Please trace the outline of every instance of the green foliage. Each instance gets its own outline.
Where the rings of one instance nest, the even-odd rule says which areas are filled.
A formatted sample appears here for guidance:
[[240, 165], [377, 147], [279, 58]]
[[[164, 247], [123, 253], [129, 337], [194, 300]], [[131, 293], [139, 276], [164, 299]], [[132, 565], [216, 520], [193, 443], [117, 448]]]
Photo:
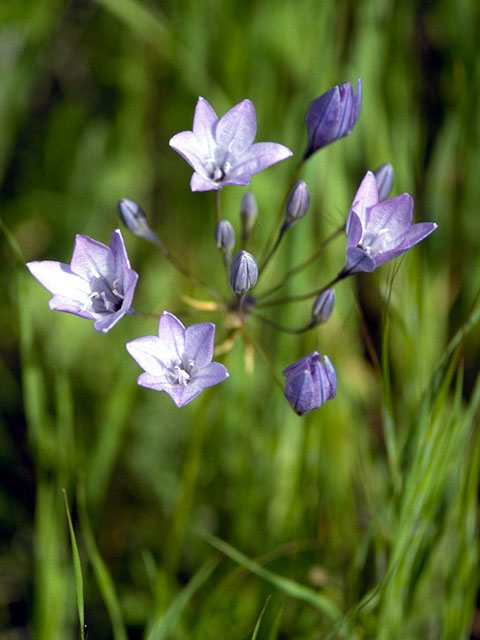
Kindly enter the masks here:
[[[0, 157], [1, 279], [0, 338], [1, 594], [0, 623], [18, 634], [53, 640], [77, 637], [83, 610], [90, 638], [274, 640], [468, 638], [478, 586], [477, 494], [480, 469], [478, 364], [480, 354], [478, 228], [480, 146], [478, 45], [479, 7], [477, 2], [302, 1], [96, 0], [81, 2], [3, 0], [0, 9]], [[332, 85], [363, 76], [364, 104], [354, 133], [315, 155], [301, 173], [311, 189], [312, 209], [291, 231], [264, 274], [272, 287], [284, 269], [293, 268], [341, 225], [363, 173], [389, 160], [395, 168], [395, 191], [414, 195], [416, 220], [435, 220], [440, 227], [428, 241], [391, 266], [338, 284], [335, 313], [323, 327], [301, 337], [280, 334], [252, 320], [248, 333], [272, 355], [276, 372], [314, 348], [328, 353], [339, 373], [338, 399], [301, 419], [289, 410], [263, 358], [256, 353], [253, 374], [246, 373], [246, 351], [240, 341], [222, 359], [232, 375], [229, 380], [178, 411], [165, 395], [136, 387], [138, 368], [125, 351], [125, 341], [155, 332], [156, 319], [127, 317], [107, 335], [96, 334], [88, 321], [47, 310], [48, 295], [27, 273], [22, 262], [39, 259], [69, 260], [75, 233], [85, 233], [105, 243], [117, 222], [115, 204], [122, 196], [140, 201], [163, 242], [203, 278], [226, 289], [225, 273], [213, 243], [213, 199], [189, 190], [190, 168], [167, 146], [170, 135], [190, 127], [196, 98], [204, 95], [220, 114], [247, 96], [256, 104], [260, 140], [283, 142], [300, 155], [306, 140], [303, 121], [308, 102]], [[141, 274], [134, 307], [159, 315], [166, 308], [188, 322], [219, 317], [187, 307], [178, 292], [204, 301], [204, 291], [182, 278], [151, 245], [126, 235], [132, 265]], [[275, 222], [294, 159], [253, 177], [252, 184], [260, 212], [248, 250], [263, 249]], [[291, 278], [281, 292], [286, 296], [317, 288], [336, 274], [344, 260], [344, 241], [338, 237], [311, 267]], [[282, 308], [275, 316], [277, 323], [303, 325], [310, 317], [309, 304]], [[222, 192], [224, 212], [235, 227], [243, 188], [230, 187]], [[69, 495], [73, 528], [69, 530], [61, 489]], [[217, 344], [227, 336], [219, 327]]]

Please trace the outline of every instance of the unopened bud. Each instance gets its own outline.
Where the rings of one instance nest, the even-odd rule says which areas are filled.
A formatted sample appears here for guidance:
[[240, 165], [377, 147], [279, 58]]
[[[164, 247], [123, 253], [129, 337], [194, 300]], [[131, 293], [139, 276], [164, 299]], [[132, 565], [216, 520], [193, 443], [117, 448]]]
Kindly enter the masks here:
[[242, 244], [246, 241], [252, 230], [258, 214], [258, 206], [254, 195], [250, 192], [246, 192], [241, 200], [240, 213], [242, 224]]
[[151, 242], [156, 243], [158, 239], [155, 233], [149, 227], [145, 212], [143, 210], [137, 203], [129, 199], [125, 198], [118, 201], [118, 210], [120, 218], [130, 232], [137, 236], [145, 239]]
[[326, 322], [330, 316], [333, 310], [335, 299], [335, 293], [334, 289], [327, 289], [318, 296], [315, 301], [312, 310], [313, 320], [315, 324], [321, 324]]
[[394, 175], [393, 166], [389, 163], [385, 163], [379, 167], [373, 172], [375, 176], [377, 184], [379, 202], [387, 199], [391, 192], [393, 184]]
[[230, 268], [230, 284], [233, 291], [238, 297], [253, 288], [257, 281], [258, 277], [258, 268], [254, 257], [249, 253], [243, 250], [237, 252], [232, 261]]
[[230, 259], [231, 253], [235, 244], [235, 233], [233, 227], [229, 221], [225, 220], [220, 220], [217, 224], [215, 230], [215, 239], [217, 247], [221, 250], [228, 260]]
[[294, 185], [287, 199], [286, 206], [286, 213], [283, 225], [282, 230], [286, 231], [292, 227], [296, 222], [305, 216], [308, 210], [310, 202], [310, 196], [308, 188], [304, 180], [299, 180]]

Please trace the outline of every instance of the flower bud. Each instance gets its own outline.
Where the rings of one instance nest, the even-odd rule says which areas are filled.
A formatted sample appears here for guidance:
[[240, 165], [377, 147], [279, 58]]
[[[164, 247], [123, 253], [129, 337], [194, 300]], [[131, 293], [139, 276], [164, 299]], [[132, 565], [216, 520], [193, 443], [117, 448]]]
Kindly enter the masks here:
[[258, 268], [254, 257], [249, 253], [243, 250], [237, 252], [232, 261], [230, 268], [230, 282], [233, 292], [238, 296], [240, 296], [252, 288], [253, 288], [257, 281], [258, 275]]
[[282, 231], [286, 231], [292, 227], [296, 222], [305, 216], [308, 210], [310, 202], [310, 196], [308, 188], [304, 180], [300, 180], [295, 183], [286, 201], [286, 216], [282, 227]]
[[309, 355], [290, 365], [283, 370], [283, 374], [286, 378], [284, 392], [286, 398], [298, 415], [302, 415], [307, 412], [321, 407], [326, 401], [335, 398], [337, 387], [337, 381], [335, 369], [327, 356], [322, 356], [315, 351]]
[[240, 207], [240, 214], [242, 225], [242, 244], [245, 243], [253, 228], [253, 226], [258, 214], [258, 206], [254, 195], [250, 192], [246, 192], [242, 199]]
[[387, 199], [391, 192], [393, 184], [394, 175], [393, 166], [389, 163], [385, 163], [379, 167], [373, 172], [377, 183], [378, 193], [378, 198], [379, 202]]
[[118, 201], [118, 210], [120, 218], [129, 231], [135, 235], [151, 242], [156, 243], [158, 239], [155, 233], [149, 227], [145, 212], [143, 210], [137, 203], [129, 199], [125, 198]]
[[303, 158], [306, 159], [319, 149], [338, 139], [350, 134], [359, 117], [362, 99], [362, 83], [360, 77], [357, 82], [355, 95], [351, 83], [345, 83], [334, 87], [311, 102], [310, 106], [305, 118], [308, 136], [307, 148]]
[[315, 324], [322, 324], [326, 322], [330, 316], [333, 310], [335, 299], [335, 293], [334, 289], [327, 289], [318, 296], [313, 305], [312, 312], [313, 320]]
[[218, 247], [229, 261], [231, 253], [235, 244], [235, 233], [233, 227], [229, 221], [225, 220], [220, 220], [217, 224], [215, 230], [215, 239], [217, 247]]

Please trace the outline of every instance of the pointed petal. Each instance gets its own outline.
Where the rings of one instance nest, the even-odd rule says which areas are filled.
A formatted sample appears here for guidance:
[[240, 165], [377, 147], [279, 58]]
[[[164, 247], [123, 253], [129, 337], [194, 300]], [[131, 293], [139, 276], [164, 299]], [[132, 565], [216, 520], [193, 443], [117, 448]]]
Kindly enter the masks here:
[[355, 95], [355, 107], [354, 112], [352, 117], [351, 128], [355, 125], [359, 117], [360, 112], [362, 104], [362, 79], [360, 76], [357, 80]]
[[214, 344], [215, 324], [208, 322], [190, 325], [185, 332], [185, 359], [194, 361], [196, 367], [206, 367], [212, 361]]
[[250, 147], [254, 140], [256, 135], [256, 115], [253, 103], [249, 100], [245, 99], [227, 112], [219, 121], [216, 128], [215, 138], [219, 147], [230, 152], [234, 156], [241, 156]]
[[214, 110], [208, 102], [208, 101], [201, 97], [199, 97], [195, 110], [193, 125], [193, 133], [201, 149], [204, 149], [204, 156], [213, 156], [213, 151], [215, 147], [215, 139], [214, 137], [215, 127], [218, 121], [218, 118]]
[[208, 156], [208, 149], [203, 148], [192, 131], [183, 131], [173, 136], [169, 141], [169, 146], [179, 153], [194, 170], [202, 175], [207, 176], [207, 172], [205, 166], [205, 161]]
[[129, 353], [146, 372], [157, 377], [163, 377], [165, 372], [166, 366], [170, 363], [171, 357], [171, 351], [163, 345], [159, 338], [155, 336], [143, 336], [127, 343], [126, 348]]
[[367, 171], [356, 193], [351, 206], [350, 211], [354, 211], [359, 217], [363, 227], [365, 228], [368, 218], [368, 214], [367, 209], [377, 204], [378, 202], [378, 189], [376, 180], [374, 175], [371, 171]]
[[95, 321], [94, 325], [94, 329], [102, 333], [107, 333], [113, 326], [117, 324], [120, 319], [125, 315], [125, 311], [121, 310], [111, 314], [107, 314], [103, 317]]
[[428, 222], [413, 225], [404, 235], [400, 244], [388, 251], [375, 255], [375, 262], [377, 267], [386, 262], [401, 255], [420, 242], [433, 232], [437, 227], [436, 223]]
[[87, 236], [78, 234], [75, 239], [75, 243], [71, 263], [71, 271], [88, 281], [95, 279], [104, 279], [111, 284], [115, 278], [115, 266], [113, 254], [109, 247]]
[[48, 303], [50, 310], [59, 311], [74, 314], [80, 317], [90, 319], [95, 319], [96, 315], [92, 311], [88, 300], [84, 303], [66, 297], [55, 293]]
[[185, 351], [185, 327], [177, 317], [165, 310], [160, 317], [158, 333], [160, 341], [162, 344], [162, 348], [166, 348], [171, 352], [175, 353], [179, 360], [182, 361]]
[[242, 174], [248, 174], [252, 175], [261, 171], [276, 163], [281, 161], [293, 155], [293, 152], [285, 146], [277, 143], [269, 142], [260, 142], [252, 145], [248, 150], [234, 165], [228, 179], [231, 180], [232, 174], [239, 176]]
[[192, 382], [189, 384], [196, 384], [201, 385], [202, 388], [207, 388], [217, 384], [229, 377], [229, 373], [225, 366], [217, 362], [212, 362], [197, 372], [194, 371]]
[[223, 187], [223, 183], [219, 183], [205, 177], [204, 176], [196, 172], [191, 176], [190, 186], [192, 191], [198, 191], [219, 190]]
[[410, 227], [413, 215], [413, 209], [414, 205], [412, 197], [405, 192], [404, 194], [380, 202], [371, 209], [368, 216], [367, 228], [370, 233], [384, 229], [388, 229], [393, 238], [402, 236]]
[[363, 231], [362, 224], [358, 215], [351, 209], [349, 216], [347, 220], [347, 249], [355, 247], [359, 244], [362, 237]]
[[159, 391], [164, 391], [168, 387], [173, 386], [168, 382], [164, 376], [156, 376], [146, 372], [139, 375], [137, 379], [137, 383], [141, 386], [153, 389]]
[[49, 291], [53, 294], [57, 294], [77, 303], [80, 308], [88, 302], [88, 297], [91, 292], [88, 282], [79, 276], [73, 273], [69, 265], [60, 262], [52, 261], [32, 261], [26, 265], [32, 275]]
[[177, 385], [165, 386], [164, 390], [173, 400], [177, 407], [182, 407], [186, 405], [196, 398], [203, 391], [205, 387], [200, 384], [190, 382], [187, 386]]

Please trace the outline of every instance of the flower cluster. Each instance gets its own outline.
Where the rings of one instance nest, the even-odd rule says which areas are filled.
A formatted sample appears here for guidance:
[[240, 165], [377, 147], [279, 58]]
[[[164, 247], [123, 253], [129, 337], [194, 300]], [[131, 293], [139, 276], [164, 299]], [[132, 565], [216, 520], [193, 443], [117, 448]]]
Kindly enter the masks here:
[[[240, 208], [241, 248], [232, 256], [236, 243], [235, 231], [231, 222], [221, 217], [219, 195], [222, 188], [233, 185], [247, 186], [252, 175], [294, 155], [286, 146], [272, 142], [255, 143], [257, 120], [253, 103], [246, 98], [219, 118], [205, 98], [199, 98], [195, 109], [192, 130], [176, 134], [169, 141], [170, 146], [182, 156], [194, 170], [190, 183], [192, 191], [217, 191], [214, 240], [222, 256], [230, 289], [230, 299], [225, 299], [213, 285], [188, 270], [184, 263], [169, 250], [150, 227], [143, 209], [132, 200], [122, 199], [118, 205], [121, 220], [130, 232], [156, 245], [167, 259], [185, 276], [206, 289], [216, 300], [206, 302], [185, 298], [195, 308], [205, 311], [223, 312], [228, 336], [217, 352], [225, 353], [239, 335], [249, 347], [255, 344], [245, 327], [251, 317], [279, 330], [298, 335], [327, 322], [333, 311], [335, 298], [334, 284], [357, 272], [371, 272], [384, 263], [404, 253], [432, 233], [437, 225], [431, 222], [412, 224], [413, 198], [407, 193], [389, 198], [393, 182], [393, 170], [390, 164], [381, 165], [375, 172], [367, 171], [354, 197], [346, 219], [346, 261], [338, 275], [320, 289], [287, 298], [271, 297], [292, 275], [308, 265], [320, 255], [320, 251], [289, 271], [278, 285], [255, 297], [251, 293], [287, 232], [308, 213], [311, 196], [304, 180], [297, 180], [285, 195], [284, 215], [261, 262], [245, 249], [258, 213], [255, 197], [249, 191], [244, 195]], [[109, 247], [85, 235], [77, 235], [70, 264], [51, 261], [36, 261], [26, 264], [31, 273], [53, 296], [49, 303], [50, 308], [93, 320], [96, 331], [107, 333], [125, 314], [136, 315], [132, 305], [138, 274], [131, 268], [121, 233], [118, 229], [112, 232]], [[178, 407], [188, 404], [204, 390], [225, 380], [230, 375], [224, 365], [213, 361], [215, 325], [209, 321], [186, 326], [167, 310], [159, 318], [158, 334], [136, 338], [126, 344], [127, 351], [143, 369], [137, 380], [139, 385], [167, 393]], [[362, 86], [360, 78], [354, 90], [350, 82], [337, 86], [312, 101], [305, 118], [308, 139], [306, 149], [296, 171], [318, 150], [350, 134], [361, 114]], [[329, 357], [315, 351], [284, 368], [284, 396], [299, 415], [316, 409], [337, 395], [337, 375]], [[261, 313], [262, 308], [314, 298], [310, 321], [300, 328], [285, 327]], [[321, 245], [323, 246], [343, 231], [343, 226]]]

